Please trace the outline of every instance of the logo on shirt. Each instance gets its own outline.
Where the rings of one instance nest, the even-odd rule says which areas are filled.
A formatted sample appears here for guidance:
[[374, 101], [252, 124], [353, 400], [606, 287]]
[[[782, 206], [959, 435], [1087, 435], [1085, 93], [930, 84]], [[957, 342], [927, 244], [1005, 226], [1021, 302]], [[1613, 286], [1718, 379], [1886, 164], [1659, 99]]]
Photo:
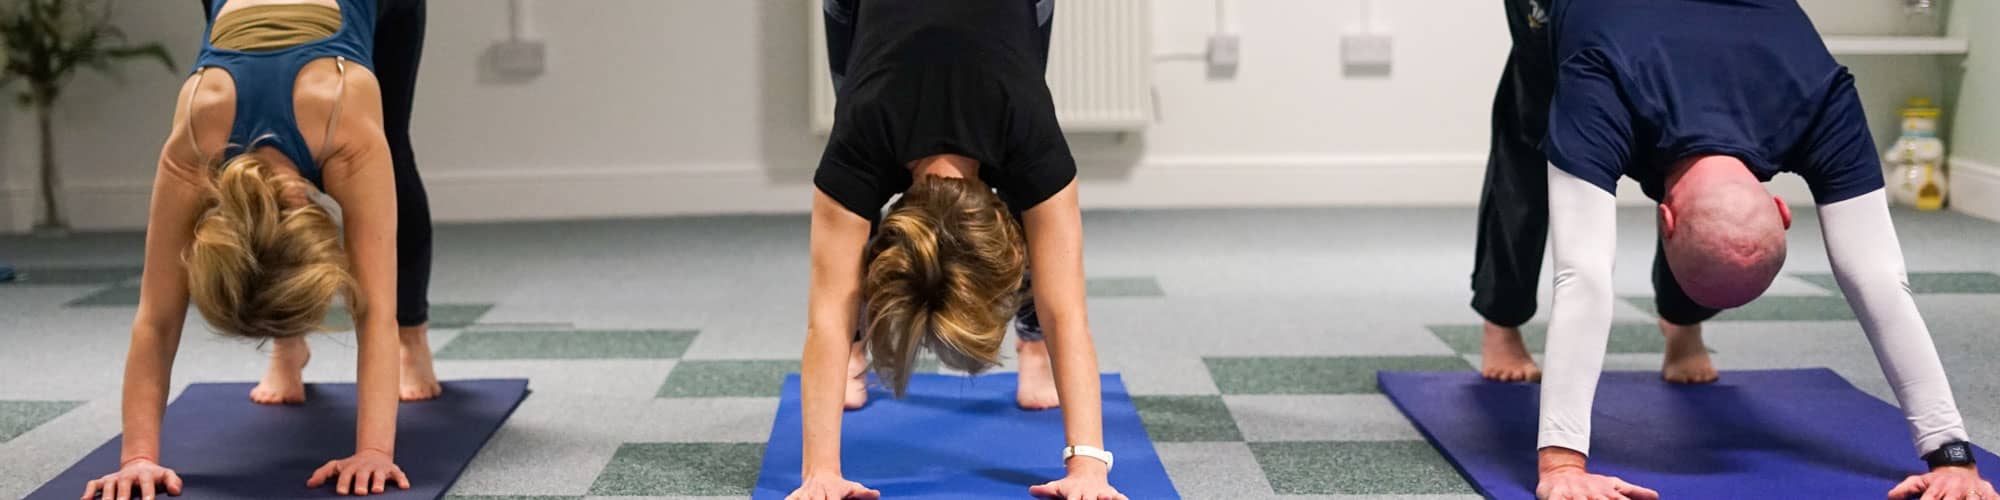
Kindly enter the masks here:
[[1531, 29], [1539, 30], [1548, 23], [1549, 17], [1547, 12], [1538, 0], [1526, 0], [1529, 7], [1528, 21]]

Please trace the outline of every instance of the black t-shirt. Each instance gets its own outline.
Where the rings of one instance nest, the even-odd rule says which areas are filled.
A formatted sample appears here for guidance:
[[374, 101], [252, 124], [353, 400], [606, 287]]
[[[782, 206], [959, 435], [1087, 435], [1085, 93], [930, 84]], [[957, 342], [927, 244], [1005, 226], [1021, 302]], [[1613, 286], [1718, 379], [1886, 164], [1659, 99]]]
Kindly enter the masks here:
[[844, 87], [836, 105], [834, 125], [814, 178], [816, 187], [851, 211], [873, 221], [890, 198], [912, 185], [911, 161], [939, 154], [957, 154], [979, 161], [979, 175], [1016, 214], [1037, 205], [1067, 186], [1075, 178], [1076, 166], [1056, 118], [1052, 98], [1042, 75], [1042, 40], [1032, 2], [1021, 0], [863, 0], [859, 6]]

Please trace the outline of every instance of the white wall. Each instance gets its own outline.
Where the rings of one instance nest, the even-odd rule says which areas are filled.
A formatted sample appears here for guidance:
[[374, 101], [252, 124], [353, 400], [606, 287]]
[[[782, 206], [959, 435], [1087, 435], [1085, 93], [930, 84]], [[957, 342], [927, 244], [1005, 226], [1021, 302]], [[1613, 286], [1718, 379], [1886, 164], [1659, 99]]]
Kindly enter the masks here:
[[1972, 40], [1971, 52], [1964, 62], [1964, 75], [1961, 84], [1960, 104], [1953, 115], [1954, 132], [1953, 155], [1992, 165], [2000, 165], [2000, 32], [1975, 30], [1973, 26], [1993, 27], [2000, 26], [2000, 6], [1989, 2], [1963, 2], [1956, 7], [1953, 31], [1955, 35], [1966, 36]]
[[[2000, 4], [1966, 1], [1954, 7], [1951, 33], [1971, 39], [1971, 52], [1963, 62], [1963, 76], [1957, 83], [1960, 104], [1952, 115], [1953, 131], [1950, 137], [1952, 190], [1948, 202], [1953, 209], [1994, 220], [2000, 220], [2000, 34], [1990, 29], [2000, 25]], [[1975, 27], [1987, 27], [1984, 32]]]
[[[806, 131], [805, 30], [812, 0], [617, 0], [532, 2], [529, 31], [549, 44], [549, 73], [529, 82], [504, 84], [481, 72], [485, 47], [507, 34], [506, 3], [489, 0], [433, 0], [414, 129], [421, 164], [439, 220], [475, 220], [801, 211], [809, 204], [809, 175], [822, 141]], [[1228, 0], [1232, 26], [1243, 36], [1242, 66], [1234, 80], [1210, 81], [1199, 62], [1161, 61], [1156, 71], [1159, 122], [1145, 134], [1072, 137], [1083, 166], [1085, 204], [1094, 207], [1371, 204], [1471, 204], [1476, 202], [1485, 156], [1490, 103], [1508, 44], [1500, 3], [1492, 0], [1374, 1], [1378, 23], [1395, 36], [1396, 65], [1388, 77], [1346, 78], [1339, 72], [1340, 31], [1358, 26], [1359, 0]], [[93, 75], [79, 78], [58, 113], [59, 146], [72, 222], [88, 229], [142, 225], [147, 188], [181, 75], [133, 65], [123, 86]], [[1939, 63], [1931, 58], [1866, 57], [1843, 60], [1856, 68], [1881, 140], [1889, 139], [1894, 109], [1909, 93], [1939, 94]], [[32, 123], [17, 112], [0, 122], [0, 230], [25, 228], [34, 212]], [[191, 1], [120, 2], [119, 22], [138, 40], [167, 40], [188, 63], [201, 27]], [[1937, 29], [1929, 25], [1907, 26], [1893, 0], [1806, 0], [1822, 30], [1830, 34], [1886, 34]], [[1199, 52], [1214, 23], [1214, 0], [1156, 0], [1155, 47], [1160, 52]]]

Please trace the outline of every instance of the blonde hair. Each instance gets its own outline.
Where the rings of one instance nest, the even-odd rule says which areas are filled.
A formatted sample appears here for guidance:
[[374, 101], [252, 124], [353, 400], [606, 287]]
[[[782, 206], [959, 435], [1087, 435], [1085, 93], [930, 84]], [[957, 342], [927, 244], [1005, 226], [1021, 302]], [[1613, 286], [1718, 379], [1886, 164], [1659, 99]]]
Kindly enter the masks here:
[[866, 306], [864, 339], [871, 356], [871, 367], [899, 398], [906, 389], [919, 349], [930, 348], [946, 367], [974, 373], [997, 365], [1007, 323], [1019, 300], [1027, 254], [1021, 228], [999, 198], [980, 180], [921, 175], [884, 218], [866, 253], [862, 293]]
[[360, 310], [337, 223], [327, 211], [314, 203], [283, 210], [278, 200], [290, 181], [273, 173], [273, 168], [246, 154], [229, 160], [210, 176], [203, 201], [204, 212], [195, 229], [193, 242], [184, 255], [192, 301], [210, 325], [222, 335], [256, 338], [288, 338], [320, 330], [335, 297], [345, 297], [355, 310]]

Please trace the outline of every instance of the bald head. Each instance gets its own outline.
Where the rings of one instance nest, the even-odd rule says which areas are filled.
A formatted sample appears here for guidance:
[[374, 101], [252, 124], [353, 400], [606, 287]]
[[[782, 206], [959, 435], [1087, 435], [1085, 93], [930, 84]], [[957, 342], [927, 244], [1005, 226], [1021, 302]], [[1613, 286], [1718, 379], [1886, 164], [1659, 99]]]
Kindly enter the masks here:
[[1666, 259], [1679, 286], [1697, 303], [1710, 308], [1723, 309], [1740, 306], [1758, 297], [1768, 288], [1783, 265], [1786, 253], [1785, 231], [1790, 223], [1790, 215], [1782, 200], [1772, 196], [1740, 160], [1725, 156], [1698, 157], [1677, 167], [1669, 176], [1666, 198], [1659, 207]]

